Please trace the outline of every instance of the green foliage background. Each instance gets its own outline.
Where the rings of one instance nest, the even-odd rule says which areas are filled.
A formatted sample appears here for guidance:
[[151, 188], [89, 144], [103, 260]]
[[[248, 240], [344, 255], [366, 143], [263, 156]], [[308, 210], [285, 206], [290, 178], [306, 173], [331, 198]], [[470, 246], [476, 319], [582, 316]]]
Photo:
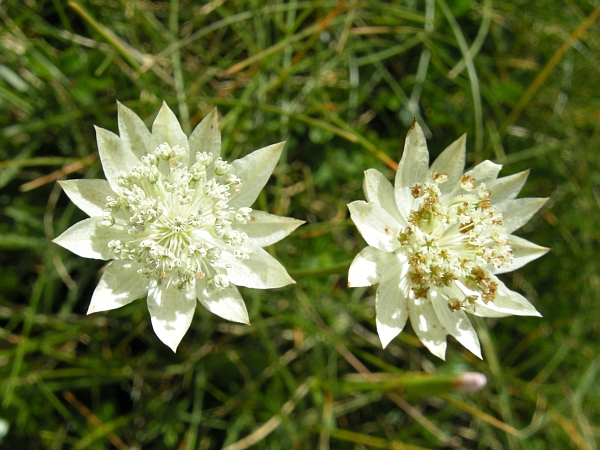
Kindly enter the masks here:
[[[211, 2], [128, 0], [0, 0], [0, 416], [10, 427], [2, 448], [55, 449], [247, 449], [413, 449], [417, 448], [494, 449], [596, 448], [600, 432], [598, 258], [600, 211], [600, 39], [597, 2], [582, 0], [279, 1], [215, 0]], [[56, 179], [102, 177], [92, 125], [116, 131], [116, 100], [123, 102], [150, 124], [164, 98], [189, 131], [215, 105], [222, 116], [223, 154], [231, 160], [279, 140], [287, 140], [286, 152], [256, 207], [309, 222], [270, 250], [298, 281], [297, 285], [270, 291], [244, 290], [252, 326], [230, 324], [200, 308], [176, 355], [154, 336], [143, 299], [116, 311], [84, 316], [103, 264], [81, 259], [49, 241], [84, 216], [60, 191]], [[374, 329], [374, 289], [346, 289], [347, 266], [365, 243], [349, 220], [346, 203], [362, 198], [362, 172], [372, 166], [391, 176], [413, 117], [426, 128], [432, 157], [467, 131], [469, 165], [488, 158], [504, 165], [503, 176], [531, 168], [522, 196], [551, 198], [544, 209], [517, 233], [553, 251], [504, 279], [511, 288], [524, 293], [545, 317], [476, 321], [486, 358], [481, 362], [451, 339], [445, 363], [423, 349], [409, 327], [383, 352]], [[486, 374], [489, 386], [474, 395], [454, 392], [447, 379], [468, 370]], [[392, 383], [355, 383], [357, 372], [386, 372]]]

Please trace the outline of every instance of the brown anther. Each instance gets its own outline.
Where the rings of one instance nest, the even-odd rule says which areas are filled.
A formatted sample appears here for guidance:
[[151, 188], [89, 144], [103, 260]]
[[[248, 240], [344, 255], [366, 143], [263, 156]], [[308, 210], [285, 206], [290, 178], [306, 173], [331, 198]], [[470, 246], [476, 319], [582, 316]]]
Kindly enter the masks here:
[[424, 193], [422, 186], [423, 185], [417, 184], [411, 188], [411, 194], [414, 198], [418, 198], [422, 196]]
[[459, 300], [455, 298], [448, 300], [448, 307], [452, 312], [461, 310], [461, 304]]
[[407, 230], [407, 231], [399, 233], [398, 238], [397, 238], [400, 243], [404, 243], [408, 242], [409, 238], [409, 237], [412, 233], [412, 230], [408, 229]]
[[475, 280], [475, 281], [479, 283], [481, 281], [486, 277], [484, 272], [483, 269], [479, 268], [474, 268], [471, 272], [471, 276], [472, 274]]
[[420, 285], [418, 286], [414, 286], [412, 289], [414, 293], [416, 298], [427, 298], [427, 293], [430, 288], [429, 287], [429, 286], [424, 285]]
[[436, 171], [434, 171], [433, 175], [432, 173], [432, 178], [435, 183], [436, 181], [436, 184], [440, 184], [445, 183], [448, 179], [448, 175], [446, 174], [442, 174]]
[[498, 284], [489, 277], [485, 273], [482, 268], [476, 268], [471, 271], [471, 274], [474, 278], [475, 283], [482, 295], [482, 299], [486, 304], [494, 301], [496, 296]]
[[469, 175], [465, 174], [463, 174], [460, 179], [460, 184], [463, 189], [467, 191], [475, 190], [476, 186], [476, 179]]
[[441, 283], [446, 286], [450, 286], [452, 282], [456, 280], [457, 278], [456, 276], [449, 272], [445, 272], [441, 277]]

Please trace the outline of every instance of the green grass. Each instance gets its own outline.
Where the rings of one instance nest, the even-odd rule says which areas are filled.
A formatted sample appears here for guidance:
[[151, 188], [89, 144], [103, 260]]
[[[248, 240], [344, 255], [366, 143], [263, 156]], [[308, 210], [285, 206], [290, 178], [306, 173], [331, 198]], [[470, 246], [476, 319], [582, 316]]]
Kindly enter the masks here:
[[[122, 1], [4, 0], [0, 5], [0, 415], [11, 424], [2, 448], [57, 449], [327, 449], [415, 448], [502, 449], [596, 448], [600, 437], [599, 245], [600, 233], [600, 23], [590, 1], [429, 0], [425, 2], [375, 1]], [[189, 131], [216, 105], [222, 117], [223, 153], [230, 160], [280, 140], [287, 140], [286, 153], [256, 207], [309, 222], [270, 250], [298, 281], [297, 285], [270, 291], [243, 290], [252, 326], [229, 324], [200, 308], [175, 355], [153, 334], [146, 305], [141, 299], [119, 310], [84, 316], [103, 264], [77, 257], [49, 241], [84, 216], [61, 192], [56, 179], [101, 177], [93, 124], [116, 132], [116, 100], [125, 103], [149, 124], [165, 99]], [[373, 166], [391, 177], [413, 117], [424, 125], [433, 157], [464, 132], [468, 133], [468, 165], [489, 158], [504, 165], [503, 176], [531, 168], [522, 196], [551, 198], [549, 202], [518, 234], [553, 251], [503, 279], [509, 287], [527, 295], [544, 318], [514, 317], [476, 321], [486, 358], [481, 362], [450, 338], [446, 363], [424, 350], [409, 327], [383, 352], [374, 330], [374, 289], [346, 289], [347, 266], [365, 244], [349, 219], [346, 203], [362, 198], [363, 171]], [[467, 370], [487, 375], [488, 387], [476, 394], [458, 394], [437, 381]], [[387, 373], [395, 382], [355, 383], [352, 377], [362, 370]], [[416, 371], [432, 374], [423, 384], [413, 381]]]

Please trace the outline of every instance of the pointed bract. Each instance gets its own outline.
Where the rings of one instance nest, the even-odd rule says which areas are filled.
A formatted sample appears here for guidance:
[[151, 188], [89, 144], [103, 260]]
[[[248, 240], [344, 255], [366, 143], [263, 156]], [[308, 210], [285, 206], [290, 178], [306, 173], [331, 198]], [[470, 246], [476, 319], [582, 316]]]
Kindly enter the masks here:
[[382, 275], [387, 268], [397, 264], [397, 257], [393, 253], [380, 250], [374, 247], [367, 246], [355, 257], [350, 267], [348, 279], [349, 280], [348, 287], [357, 287], [374, 285], [379, 283]]
[[364, 172], [365, 176], [363, 184], [363, 188], [367, 201], [379, 204], [384, 210], [398, 222], [406, 226], [407, 224], [408, 214], [404, 211], [399, 211], [398, 206], [395, 201], [394, 196], [394, 189], [390, 182], [385, 177], [382, 173], [374, 169], [369, 169]]
[[138, 159], [154, 150], [160, 142], [157, 142], [142, 120], [130, 109], [117, 101], [118, 111], [118, 121], [119, 135], [124, 145], [130, 149], [135, 154]]
[[95, 126], [99, 155], [106, 178], [112, 190], [116, 192], [119, 190], [118, 176], [124, 171], [130, 170], [140, 162], [135, 155], [128, 147], [123, 145], [120, 137], [109, 131]]
[[522, 172], [495, 180], [495, 181], [486, 185], [491, 192], [490, 199], [496, 203], [516, 198], [518, 194], [521, 190], [525, 183], [529, 174], [529, 170], [527, 170]]
[[494, 268], [490, 270], [494, 274], [498, 274], [510, 272], [516, 270], [530, 262], [544, 255], [551, 250], [548, 248], [539, 246], [531, 242], [516, 236], [512, 235], [508, 237], [513, 254], [513, 259], [511, 263], [498, 269]]
[[430, 169], [432, 173], [437, 173], [448, 176], [448, 181], [440, 185], [440, 190], [444, 193], [448, 193], [453, 187], [457, 185], [464, 171], [466, 152], [466, 134], [463, 134], [460, 138], [448, 146], [436, 159], [432, 164]]
[[115, 309], [122, 307], [147, 294], [149, 282], [141, 277], [132, 275], [139, 267], [137, 264], [125, 261], [115, 261], [107, 268], [93, 294], [87, 314]]
[[108, 245], [108, 243], [114, 240], [117, 233], [115, 229], [103, 228], [98, 226], [99, 219], [96, 217], [92, 217], [79, 222], [68, 229], [52, 241], [61, 246], [82, 257], [94, 259], [107, 260], [112, 258], [112, 252]]
[[250, 206], [254, 203], [260, 192], [270, 177], [279, 159], [286, 142], [280, 142], [253, 152], [240, 159], [236, 160], [232, 163], [233, 171], [240, 179], [244, 190], [232, 197], [230, 204], [234, 207]]
[[221, 134], [219, 128], [219, 119], [217, 110], [215, 107], [197, 126], [192, 133], [189, 139], [190, 155], [194, 155], [198, 152], [204, 152], [211, 153], [215, 159], [219, 157], [221, 152]]
[[254, 247], [248, 258], [244, 259], [237, 258], [229, 252], [222, 252], [222, 260], [227, 266], [226, 270], [229, 278], [233, 284], [246, 287], [258, 289], [266, 289], [282, 287], [296, 282], [289, 276], [284, 267], [266, 251], [259, 247]]
[[409, 310], [409, 315], [412, 327], [416, 335], [429, 351], [441, 359], [445, 361], [445, 354], [447, 346], [446, 337], [448, 333], [446, 329], [441, 324], [430, 301], [424, 298], [415, 298], [411, 303]]
[[246, 306], [236, 286], [230, 285], [218, 291], [212, 291], [206, 287], [206, 283], [196, 283], [196, 295], [201, 304], [212, 313], [224, 319], [245, 324], [249, 324], [249, 318]]
[[482, 162], [469, 171], [464, 174], [476, 179], [480, 184], [482, 183], [486, 185], [490, 184], [496, 180], [502, 166], [494, 163], [488, 160]]
[[368, 203], [361, 201], [355, 201], [348, 205], [351, 217], [366, 242], [370, 245], [381, 250], [390, 251], [397, 249], [399, 245], [397, 239], [398, 232], [401, 228], [400, 224], [377, 203], [372, 202]]
[[[179, 145], [184, 151], [184, 155], [189, 157], [190, 153], [190, 148], [187, 137], [183, 131], [175, 115], [165, 102], [163, 102], [162, 106], [152, 126], [152, 135], [158, 143], [166, 143], [172, 148]], [[185, 163], [188, 161], [184, 161], [185, 157], [183, 157], [180, 163]]]
[[175, 352], [183, 337], [189, 328], [193, 317], [196, 305], [196, 294], [194, 288], [180, 289], [174, 289], [168, 285], [168, 283], [152, 281], [148, 292], [147, 303], [151, 318], [152, 327], [158, 338]]
[[512, 233], [521, 227], [547, 202], [548, 198], [524, 198], [520, 199], [508, 200], [497, 205], [497, 209], [503, 214], [503, 219], [505, 227], [508, 233]]
[[408, 318], [409, 311], [407, 299], [404, 292], [398, 288], [397, 283], [401, 278], [402, 267], [395, 265], [390, 265], [381, 277], [382, 281], [379, 285], [376, 295], [376, 322], [377, 330], [384, 349], [403, 329]]
[[407, 135], [404, 150], [396, 172], [395, 183], [395, 200], [402, 215], [404, 209], [410, 210], [413, 198], [411, 194], [411, 187], [417, 183], [422, 182], [430, 177], [429, 166], [429, 154], [427, 148], [424, 134], [418, 123], [414, 121], [412, 126]]
[[410, 188], [416, 184], [425, 181], [430, 176], [429, 165], [429, 155], [424, 134], [419, 124], [415, 121], [412, 126], [407, 135], [404, 149], [402, 157], [398, 166], [395, 184], [396, 188], [401, 187]]
[[280, 241], [305, 222], [292, 218], [279, 216], [256, 210], [249, 212], [249, 220], [245, 223], [234, 227], [234, 229], [239, 229], [248, 235], [249, 242], [260, 247], [265, 247]]
[[58, 182], [71, 201], [79, 208], [91, 217], [102, 215], [107, 201], [107, 197], [114, 196], [115, 194], [110, 187], [106, 180], [96, 179], [82, 179], [78, 180], [64, 180]]
[[467, 349], [480, 358], [481, 358], [481, 351], [479, 341], [475, 331], [465, 313], [461, 310], [453, 311], [448, 307], [448, 300], [453, 297], [444, 296], [443, 292], [432, 289], [429, 294], [429, 299], [436, 313], [438, 319], [443, 328]]

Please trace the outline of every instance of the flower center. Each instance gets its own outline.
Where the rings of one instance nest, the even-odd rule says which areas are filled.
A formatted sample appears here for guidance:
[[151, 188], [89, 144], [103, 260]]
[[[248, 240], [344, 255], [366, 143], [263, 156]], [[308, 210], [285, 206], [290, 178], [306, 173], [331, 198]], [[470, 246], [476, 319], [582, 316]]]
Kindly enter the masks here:
[[138, 273], [149, 278], [170, 283], [179, 288], [187, 287], [208, 276], [208, 285], [218, 289], [227, 287], [229, 282], [220, 259], [222, 250], [230, 251], [239, 259], [247, 259], [250, 251], [242, 246], [247, 239], [247, 235], [232, 228], [233, 222], [246, 223], [252, 208], [243, 207], [236, 211], [228, 203], [232, 196], [239, 194], [242, 186], [240, 179], [231, 172], [231, 165], [219, 158], [215, 160], [211, 154], [204, 152], [197, 153], [193, 164], [187, 162], [187, 152], [178, 146], [171, 147], [165, 142], [141, 158], [141, 163], [119, 176], [117, 198], [107, 197], [103, 216], [98, 225], [102, 227], [111, 227], [116, 223], [124, 226], [127, 235], [122, 239], [114, 239], [107, 244], [116, 259], [135, 261], [141, 265]]
[[[507, 233], [502, 221], [502, 217], [490, 203], [490, 193], [482, 182], [477, 186], [477, 181], [469, 175], [463, 175], [460, 181], [460, 187], [447, 197], [441, 194], [439, 185], [446, 181], [448, 177], [435, 173], [432, 183], [418, 184], [412, 187], [411, 192], [414, 199], [420, 199], [417, 208], [412, 210], [409, 217], [409, 226], [399, 231], [398, 240], [401, 245], [399, 252], [407, 258], [409, 265], [409, 274], [412, 284], [412, 290], [417, 298], [426, 298], [429, 290], [433, 287], [444, 288], [458, 280], [471, 290], [479, 292], [484, 302], [494, 301], [496, 295], [497, 285], [488, 275], [487, 267], [492, 266], [498, 268], [506, 266], [511, 263], [513, 256]], [[468, 296], [463, 300], [451, 299], [448, 305], [451, 310], [463, 309], [465, 303], [476, 300], [476, 296]]]

